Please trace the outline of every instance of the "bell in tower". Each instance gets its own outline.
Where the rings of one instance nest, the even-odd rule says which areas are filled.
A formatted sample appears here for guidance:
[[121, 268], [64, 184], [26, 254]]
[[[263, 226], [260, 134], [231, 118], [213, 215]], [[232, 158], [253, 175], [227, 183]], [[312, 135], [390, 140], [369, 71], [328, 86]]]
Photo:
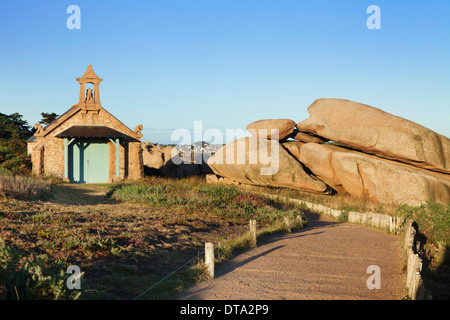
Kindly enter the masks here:
[[[101, 107], [99, 89], [99, 83], [104, 79], [100, 79], [95, 73], [92, 68], [92, 65], [89, 65], [86, 71], [81, 78], [76, 79], [80, 85], [80, 90], [78, 106], [83, 110], [88, 111], [99, 111]], [[90, 88], [86, 89], [86, 83], [93, 84], [94, 88], [93, 90]]]

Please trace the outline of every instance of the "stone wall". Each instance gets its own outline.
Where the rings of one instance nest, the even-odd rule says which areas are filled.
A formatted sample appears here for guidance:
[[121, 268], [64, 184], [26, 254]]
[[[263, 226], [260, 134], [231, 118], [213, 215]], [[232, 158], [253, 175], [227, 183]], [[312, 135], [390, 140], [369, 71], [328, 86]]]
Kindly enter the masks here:
[[[101, 125], [110, 127], [117, 131], [127, 134], [127, 127], [121, 123], [118, 125], [116, 120], [109, 113], [102, 109], [97, 112], [85, 112], [81, 110], [77, 112], [63, 122], [51, 132], [43, 138], [37, 138], [41, 143], [34, 143], [34, 147], [31, 153], [33, 165], [33, 173], [37, 175], [46, 174], [53, 175], [60, 178], [64, 178], [64, 139], [55, 137], [55, 136], [74, 125]], [[122, 180], [127, 178], [136, 179], [143, 177], [142, 152], [139, 141], [135, 141], [131, 139], [120, 139], [119, 162], [119, 179]], [[100, 139], [109, 145], [109, 163], [105, 164], [109, 166], [109, 181], [117, 180], [116, 175], [116, 145], [107, 139]]]
[[43, 139], [44, 148], [45, 148], [44, 154], [44, 158], [43, 167], [45, 174], [50, 174], [60, 178], [64, 178], [64, 140], [60, 138], [57, 138], [53, 136], [48, 136]]

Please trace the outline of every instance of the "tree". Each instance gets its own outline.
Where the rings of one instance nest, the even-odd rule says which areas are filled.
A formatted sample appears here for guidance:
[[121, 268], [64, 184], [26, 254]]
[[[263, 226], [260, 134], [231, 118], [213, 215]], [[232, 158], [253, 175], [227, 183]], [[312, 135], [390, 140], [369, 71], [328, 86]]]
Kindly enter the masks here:
[[53, 112], [52, 113], [48, 113], [42, 112], [41, 114], [42, 118], [43, 119], [39, 121], [39, 124], [46, 126], [50, 124], [59, 117], [59, 115]]
[[31, 131], [27, 121], [21, 119], [22, 115], [18, 113], [14, 113], [9, 116], [0, 112], [0, 139], [4, 139], [8, 140], [15, 136], [16, 136], [22, 139], [26, 139], [32, 135]]
[[15, 113], [8, 115], [0, 113], [0, 169], [3, 168], [16, 173], [26, 173], [30, 167], [30, 162], [26, 158], [26, 150], [27, 148], [25, 140], [31, 136], [32, 132], [28, 124], [19, 113]]

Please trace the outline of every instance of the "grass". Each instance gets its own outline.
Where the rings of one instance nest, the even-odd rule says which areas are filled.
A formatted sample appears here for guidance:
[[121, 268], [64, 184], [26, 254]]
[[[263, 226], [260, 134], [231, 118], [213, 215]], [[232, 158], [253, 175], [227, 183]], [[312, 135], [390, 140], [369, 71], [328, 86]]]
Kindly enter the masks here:
[[[364, 199], [356, 199], [346, 195], [334, 195], [334, 196], [305, 193], [300, 191], [281, 188], [270, 188], [250, 186], [245, 186], [245, 190], [258, 194], [263, 193], [268, 193], [285, 197], [299, 199], [313, 203], [320, 204], [343, 212], [338, 222], [346, 222], [348, 219], [348, 213], [352, 211], [364, 213], [365, 212], [371, 212], [390, 215], [395, 217], [398, 216], [415, 220], [423, 238], [427, 240], [430, 245], [437, 247], [442, 247], [449, 246], [450, 242], [450, 202], [446, 205], [442, 204], [431, 199], [422, 205], [417, 207], [405, 205], [383, 204], [378, 203]], [[307, 209], [306, 205], [305, 207], [300, 209]]]
[[0, 175], [0, 194], [3, 194], [3, 197], [8, 196], [20, 197], [28, 199], [41, 199], [50, 196], [50, 182], [28, 176], [17, 175], [3, 171]]
[[229, 219], [241, 219], [248, 220], [253, 219], [265, 222], [273, 222], [281, 219], [286, 215], [293, 217], [300, 212], [297, 210], [287, 210], [288, 206], [281, 206], [273, 201], [260, 196], [245, 192], [233, 186], [229, 186], [214, 184], [205, 184], [202, 180], [196, 179], [187, 179], [175, 180], [159, 178], [152, 178], [142, 182], [126, 183], [122, 183], [114, 185], [109, 190], [108, 195], [118, 200], [139, 203], [144, 203], [151, 206], [159, 208], [182, 208], [188, 212], [199, 210], [207, 210], [210, 214]]
[[416, 224], [415, 226], [417, 230], [416, 239], [422, 243], [421, 247], [416, 249], [424, 262], [423, 270], [426, 270], [424, 281], [425, 285], [432, 293], [435, 299], [448, 299], [450, 292], [450, 203], [446, 205], [431, 200], [420, 206], [414, 207], [405, 205], [398, 207], [398, 213], [406, 218], [413, 219]]
[[[423, 253], [429, 256], [430, 264], [436, 271], [448, 270], [449, 224], [449, 206], [444, 206], [431, 201], [420, 207], [381, 205], [367, 201], [343, 197], [314, 195], [286, 189], [206, 184], [202, 178], [176, 179], [153, 177], [130, 183], [124, 182], [106, 186], [78, 186], [28, 180], [30, 188], [41, 186], [43, 191], [54, 195], [50, 199], [19, 192], [6, 193], [0, 205], [0, 299], [132, 299], [193, 258], [190, 264], [145, 294], [142, 299], [172, 299], [188, 285], [204, 279], [206, 275], [201, 253], [205, 242], [215, 242], [217, 264], [230, 259], [235, 253], [250, 248], [253, 244], [248, 232], [248, 220], [257, 219], [259, 238], [284, 230], [283, 218], [288, 215], [294, 223], [292, 227], [302, 227], [305, 221], [294, 219], [306, 208], [265, 198], [261, 193], [268, 193], [307, 201], [346, 211], [369, 211], [410, 217], [417, 221], [420, 234], [428, 241]], [[65, 271], [69, 265], [78, 265], [84, 273], [81, 291], [64, 291]], [[445, 279], [437, 271], [434, 276], [437, 282]]]
[[341, 195], [337, 194], [333, 195], [329, 195], [315, 194], [292, 189], [271, 187], [251, 186], [241, 186], [249, 192], [258, 194], [263, 193], [268, 193], [289, 198], [300, 199], [309, 202], [326, 206], [333, 209], [360, 212], [371, 212], [389, 214], [394, 216], [398, 215], [398, 205], [391, 204], [387, 203], [383, 204], [377, 203], [365, 198], [355, 198], [349, 195]]
[[405, 205], [400, 206], [397, 211], [404, 217], [412, 219], [417, 223], [419, 231], [428, 243], [438, 247], [450, 246], [450, 203], [445, 206], [442, 204], [432, 200], [431, 200], [418, 207], [414, 207]]
[[[171, 272], [198, 255], [204, 249], [204, 243], [211, 241], [218, 245], [218, 262], [228, 258], [234, 253], [248, 247], [248, 219], [256, 219], [262, 232], [275, 232], [283, 229], [280, 223], [285, 215], [293, 217], [301, 213], [299, 210], [241, 190], [233, 186], [207, 185], [200, 179], [168, 179], [155, 177], [132, 183], [121, 183], [110, 185], [106, 191], [106, 186], [79, 186], [60, 184], [51, 186], [53, 198], [47, 200], [6, 197], [0, 204], [0, 238], [2, 242], [0, 257], [0, 299], [132, 299]], [[183, 288], [205, 278], [202, 256], [145, 294], [142, 299], [165, 299], [175, 297]], [[65, 291], [63, 278], [69, 276], [65, 272], [69, 265], [78, 265], [83, 273], [82, 291]]]

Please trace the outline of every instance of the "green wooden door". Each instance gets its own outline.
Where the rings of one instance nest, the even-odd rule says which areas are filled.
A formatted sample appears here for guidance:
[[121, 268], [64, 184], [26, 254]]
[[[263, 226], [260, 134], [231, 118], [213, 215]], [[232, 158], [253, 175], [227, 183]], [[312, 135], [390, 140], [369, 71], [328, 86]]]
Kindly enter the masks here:
[[74, 183], [104, 183], [108, 182], [109, 174], [109, 148], [107, 143], [101, 143], [81, 141], [76, 142], [71, 144], [69, 148], [69, 178]]

